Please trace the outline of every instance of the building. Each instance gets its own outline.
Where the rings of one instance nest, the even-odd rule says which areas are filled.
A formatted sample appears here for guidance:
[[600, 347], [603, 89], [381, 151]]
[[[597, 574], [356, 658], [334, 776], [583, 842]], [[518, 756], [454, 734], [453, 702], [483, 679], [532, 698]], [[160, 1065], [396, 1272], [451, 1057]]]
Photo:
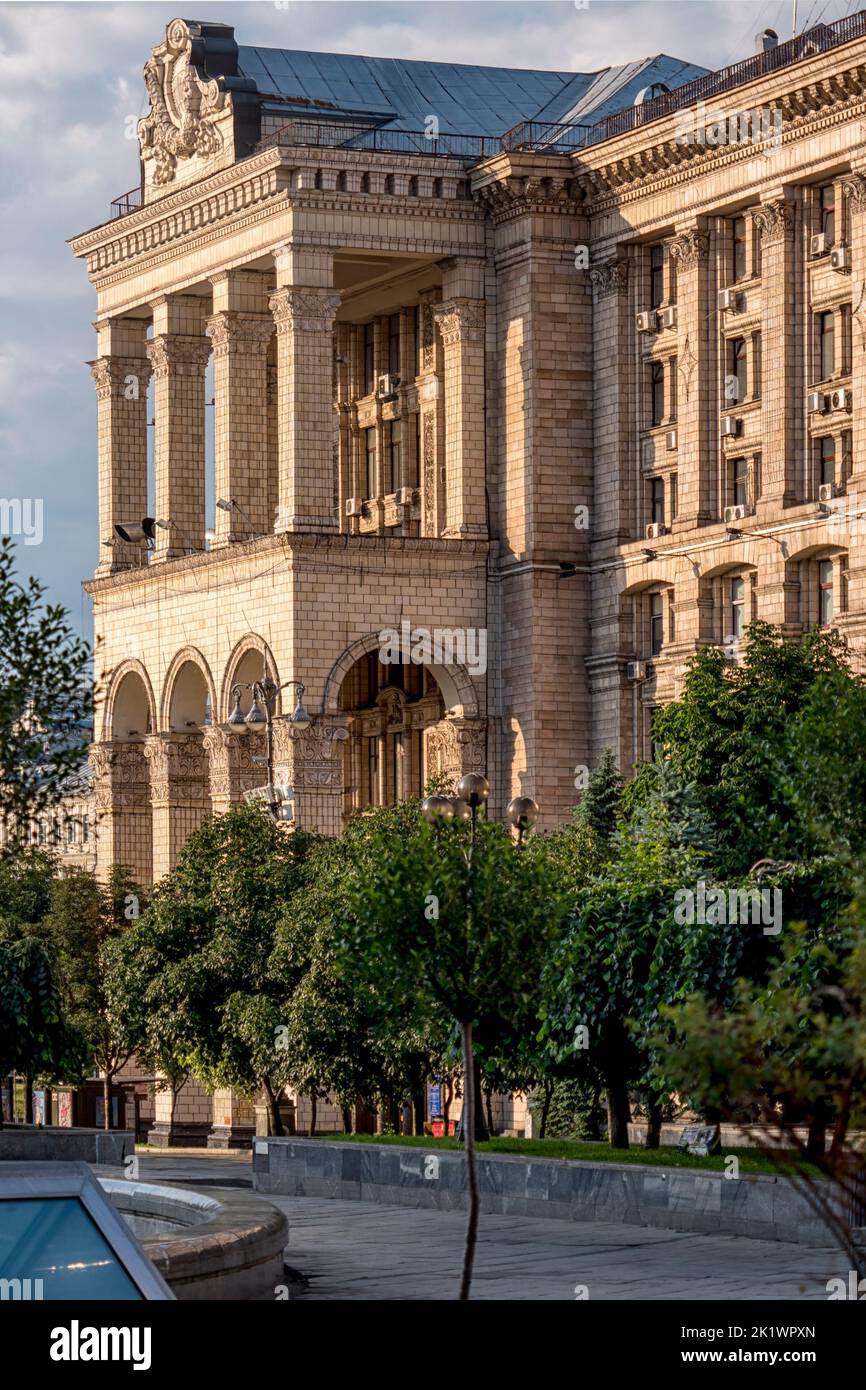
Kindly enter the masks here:
[[295, 823], [336, 835], [352, 811], [418, 791], [432, 771], [486, 770], [496, 816], [516, 794], [534, 795], [547, 828], [568, 816], [586, 772], [609, 745], [625, 770], [651, 752], [653, 710], [675, 694], [690, 656], [704, 643], [724, 644], [733, 662], [747, 621], [759, 616], [792, 635], [832, 622], [859, 647], [866, 623], [864, 441], [866, 418], [866, 15], [862, 12], [779, 45], [768, 30], [752, 57], [713, 75], [664, 55], [592, 75], [488, 69], [238, 47], [230, 26], [174, 20], [144, 69], [152, 110], [140, 124], [142, 181], [105, 222], [72, 240], [97, 292], [96, 382], [99, 428], [99, 567], [87, 587], [94, 601], [99, 706], [93, 756], [100, 871], [121, 860], [147, 881], [166, 873], [191, 829], [263, 781], [261, 736], [231, 733], [228, 715], [257, 679], [304, 683], [310, 729], [291, 737], [295, 687], [282, 692], [275, 729], [276, 777], [293, 787]]

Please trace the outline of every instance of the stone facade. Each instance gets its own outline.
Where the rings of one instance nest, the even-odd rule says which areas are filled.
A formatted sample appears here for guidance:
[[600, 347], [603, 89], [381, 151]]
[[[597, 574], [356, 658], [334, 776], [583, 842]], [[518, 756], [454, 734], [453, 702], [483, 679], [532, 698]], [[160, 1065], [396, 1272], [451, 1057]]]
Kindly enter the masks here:
[[[562, 822], [577, 799], [575, 774], [612, 747], [624, 772], [650, 754], [652, 710], [677, 694], [688, 659], [702, 644], [723, 644], [735, 663], [744, 626], [756, 616], [797, 637], [818, 622], [835, 625], [860, 649], [866, 626], [866, 306], [866, 29], [859, 15], [755, 63], [712, 100], [724, 113], [771, 112], [772, 138], [684, 134], [676, 98], [632, 108], [583, 140], [540, 126], [468, 156], [434, 145], [337, 140], [256, 112], [255, 84], [238, 75], [228, 28], [173, 22], [146, 72], [153, 110], [142, 123], [143, 205], [73, 240], [96, 290], [101, 558], [93, 581], [98, 705], [94, 755], [100, 872], [119, 858], [149, 882], [169, 870], [188, 832], [265, 779], [254, 741], [226, 730], [236, 687], [246, 708], [254, 680], [303, 681], [312, 728], [292, 739], [290, 692], [278, 707], [275, 745], [279, 776], [294, 787], [296, 823], [336, 835], [352, 811], [418, 791], [431, 771], [486, 770], [496, 817], [516, 793], [537, 798], [543, 828]], [[403, 626], [447, 638], [419, 665], [379, 662], [382, 633]], [[141, 520], [153, 506], [155, 548], [122, 541], [112, 527]], [[209, 541], [204, 517], [208, 467], [222, 503]], [[208, 360], [213, 363], [214, 450], [207, 454]], [[146, 428], [152, 413], [155, 486], [148, 504]], [[208, 67], [201, 62], [217, 29], [221, 47]]]

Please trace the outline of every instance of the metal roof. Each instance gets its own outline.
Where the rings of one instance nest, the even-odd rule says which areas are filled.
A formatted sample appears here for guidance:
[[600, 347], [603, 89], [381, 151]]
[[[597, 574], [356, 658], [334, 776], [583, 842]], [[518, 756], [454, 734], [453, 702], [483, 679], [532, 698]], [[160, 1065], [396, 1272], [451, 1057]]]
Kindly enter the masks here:
[[239, 73], [255, 81], [263, 104], [288, 114], [312, 109], [322, 118], [364, 118], [396, 130], [422, 130], [430, 115], [436, 115], [442, 133], [499, 136], [520, 121], [534, 119], [556, 122], [594, 120], [631, 104], [638, 90], [650, 82], [662, 82], [671, 87], [707, 71], [663, 55], [589, 74], [494, 67], [239, 46]]

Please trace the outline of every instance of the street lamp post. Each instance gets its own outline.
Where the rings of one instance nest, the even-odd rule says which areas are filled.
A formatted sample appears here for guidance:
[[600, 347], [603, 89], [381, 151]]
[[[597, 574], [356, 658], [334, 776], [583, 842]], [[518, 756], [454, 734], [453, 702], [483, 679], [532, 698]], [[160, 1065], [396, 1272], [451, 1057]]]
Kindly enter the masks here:
[[[304, 684], [296, 679], [279, 685], [268, 676], [250, 683], [236, 684], [231, 690], [235, 704], [228, 721], [229, 731], [237, 733], [258, 733], [264, 731], [266, 735], [266, 754], [268, 805], [274, 819], [291, 819], [291, 815], [283, 814], [289, 810], [288, 803], [276, 799], [273, 782], [273, 723], [277, 697], [282, 690], [297, 687], [296, 705], [289, 721], [289, 730], [293, 737], [306, 731], [311, 726], [312, 721], [303, 704]], [[249, 710], [245, 715], [241, 705], [242, 690], [252, 691], [252, 703]]]

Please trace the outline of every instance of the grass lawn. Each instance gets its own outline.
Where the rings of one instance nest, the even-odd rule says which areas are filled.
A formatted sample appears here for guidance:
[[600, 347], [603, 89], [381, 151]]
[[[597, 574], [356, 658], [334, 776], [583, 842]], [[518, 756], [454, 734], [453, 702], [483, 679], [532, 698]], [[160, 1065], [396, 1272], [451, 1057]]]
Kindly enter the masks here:
[[[726, 1158], [733, 1154], [738, 1158], [741, 1172], [773, 1174], [785, 1171], [771, 1159], [753, 1148], [723, 1149], [714, 1155], [703, 1158], [684, 1153], [672, 1147], [649, 1150], [636, 1146], [624, 1151], [612, 1149], [607, 1143], [589, 1143], [559, 1139], [534, 1139], [494, 1138], [478, 1145], [478, 1152], [529, 1156], [548, 1159], [580, 1160], [695, 1169], [706, 1171], [724, 1171]], [[452, 1137], [408, 1137], [392, 1135], [349, 1135], [338, 1133], [315, 1136], [328, 1141], [400, 1145], [425, 1149], [429, 1152], [439, 1148], [460, 1150], [464, 1145]]]

